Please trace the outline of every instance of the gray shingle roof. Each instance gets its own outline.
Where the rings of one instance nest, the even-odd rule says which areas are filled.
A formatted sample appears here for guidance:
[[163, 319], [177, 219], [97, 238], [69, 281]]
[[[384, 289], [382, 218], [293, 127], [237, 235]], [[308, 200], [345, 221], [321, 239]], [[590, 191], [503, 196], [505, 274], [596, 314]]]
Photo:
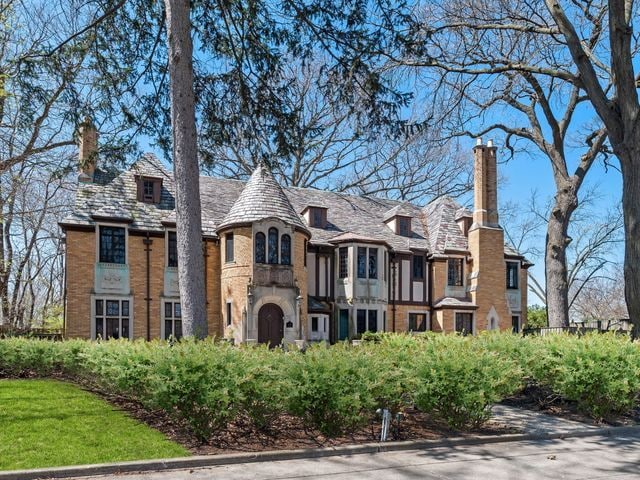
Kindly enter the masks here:
[[263, 165], [259, 165], [253, 173], [239, 196], [227, 214], [218, 226], [218, 230], [229, 226], [249, 223], [270, 218], [277, 218], [308, 233], [308, 229], [294, 209], [282, 188], [275, 179], [269, 169]]
[[[204, 176], [200, 177], [203, 234], [215, 237], [217, 229], [228, 225], [275, 217], [279, 218], [311, 233], [311, 244], [331, 245], [333, 241], [349, 238], [386, 243], [397, 252], [420, 250], [443, 254], [446, 249], [468, 250], [467, 241], [454, 220], [462, 207], [451, 198], [442, 197], [421, 208], [410, 203], [373, 197], [358, 196], [307, 188], [288, 187], [283, 190], [268, 171], [260, 167], [248, 182]], [[116, 175], [111, 172], [100, 173], [99, 183], [78, 184], [74, 211], [60, 225], [94, 225], [97, 217], [119, 218], [128, 221], [132, 229], [151, 231], [163, 231], [166, 224], [175, 223], [175, 191], [172, 173], [168, 172], [156, 157], [147, 153], [125, 171]], [[163, 179], [160, 203], [156, 205], [137, 201], [136, 175], [155, 177]], [[299, 213], [309, 206], [327, 207], [327, 224], [325, 228], [309, 227]], [[411, 217], [412, 233], [410, 237], [399, 236], [384, 223], [390, 213]], [[512, 255], [514, 250], [506, 248], [505, 253]]]

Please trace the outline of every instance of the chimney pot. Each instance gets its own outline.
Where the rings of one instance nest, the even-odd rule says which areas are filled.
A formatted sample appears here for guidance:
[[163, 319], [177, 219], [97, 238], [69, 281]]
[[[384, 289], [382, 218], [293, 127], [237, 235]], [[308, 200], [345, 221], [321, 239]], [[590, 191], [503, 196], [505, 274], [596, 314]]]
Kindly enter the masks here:
[[476, 140], [476, 146], [482, 146], [482, 138], [480, 137], [479, 136]]
[[491, 139], [489, 139], [487, 143], [487, 147], [493, 147], [493, 140]]

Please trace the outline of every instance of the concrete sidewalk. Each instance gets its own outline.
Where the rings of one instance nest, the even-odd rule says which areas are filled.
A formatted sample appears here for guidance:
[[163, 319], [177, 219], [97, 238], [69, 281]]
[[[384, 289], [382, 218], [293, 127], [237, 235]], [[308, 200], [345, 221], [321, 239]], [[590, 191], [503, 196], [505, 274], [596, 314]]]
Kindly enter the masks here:
[[599, 430], [600, 426], [583, 423], [562, 418], [563, 417], [548, 415], [538, 411], [529, 410], [503, 405], [494, 405], [492, 408], [492, 423], [499, 424], [512, 428], [519, 432], [529, 434], [551, 434], [561, 432], [572, 432], [588, 430]]
[[244, 479], [263, 480], [362, 480], [374, 478], [380, 480], [417, 479], [461, 480], [465, 479], [494, 480], [535, 480], [554, 479], [577, 480], [623, 479], [628, 480], [640, 478], [640, 429], [633, 434], [610, 437], [587, 437], [566, 439], [541, 440], [452, 447], [444, 447], [372, 454], [336, 456], [332, 457], [218, 466], [205, 468], [103, 477], [127, 480], [207, 480], [212, 479], [239, 480]]

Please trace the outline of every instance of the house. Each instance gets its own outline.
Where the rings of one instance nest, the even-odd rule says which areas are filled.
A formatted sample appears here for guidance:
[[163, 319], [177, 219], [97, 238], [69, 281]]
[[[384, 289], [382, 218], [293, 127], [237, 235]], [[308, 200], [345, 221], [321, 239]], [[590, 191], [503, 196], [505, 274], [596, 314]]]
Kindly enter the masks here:
[[[505, 246], [497, 209], [496, 146], [479, 142], [473, 150], [475, 164], [474, 213], [467, 210], [450, 198], [441, 197], [424, 206], [391, 200], [300, 188], [281, 188], [266, 166], [259, 166], [247, 182], [200, 176], [208, 325], [210, 334], [247, 342], [338, 341], [355, 337], [366, 331], [457, 331], [474, 334], [486, 329], [519, 330], [526, 320], [528, 262], [517, 251]], [[80, 172], [74, 212], [60, 222], [66, 241], [66, 280], [65, 329], [67, 337], [168, 338], [182, 334], [176, 251], [175, 192], [173, 177], [153, 155], [145, 155], [124, 172], [110, 172], [100, 168], [97, 157], [97, 131], [89, 122], [81, 128]]]

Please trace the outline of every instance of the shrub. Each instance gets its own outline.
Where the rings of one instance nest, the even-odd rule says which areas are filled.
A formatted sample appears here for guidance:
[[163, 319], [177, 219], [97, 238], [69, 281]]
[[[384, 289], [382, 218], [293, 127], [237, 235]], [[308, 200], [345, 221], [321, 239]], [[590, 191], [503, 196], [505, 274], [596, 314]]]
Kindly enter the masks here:
[[303, 354], [293, 353], [287, 354], [283, 378], [287, 383], [287, 408], [289, 412], [300, 417], [309, 425], [315, 427], [327, 436], [333, 436], [356, 428], [367, 423], [370, 417], [375, 411], [375, 402], [371, 392], [371, 379], [374, 374], [367, 351], [342, 344], [327, 348], [320, 346], [312, 346]]
[[413, 366], [417, 381], [414, 397], [416, 406], [423, 411], [439, 415], [453, 428], [476, 427], [488, 419], [490, 415], [490, 405], [517, 391], [522, 385], [522, 371], [515, 362], [495, 352], [482, 348], [482, 344], [469, 337], [442, 335], [424, 343], [425, 350], [414, 359]]
[[534, 365], [534, 376], [538, 382], [549, 387], [556, 393], [570, 400], [576, 401], [581, 410], [597, 419], [603, 419], [615, 413], [622, 413], [631, 409], [635, 405], [640, 388], [640, 348], [626, 337], [612, 333], [602, 334], [594, 333], [580, 337], [573, 335], [555, 335], [542, 337], [535, 340], [540, 344], [539, 354]]

